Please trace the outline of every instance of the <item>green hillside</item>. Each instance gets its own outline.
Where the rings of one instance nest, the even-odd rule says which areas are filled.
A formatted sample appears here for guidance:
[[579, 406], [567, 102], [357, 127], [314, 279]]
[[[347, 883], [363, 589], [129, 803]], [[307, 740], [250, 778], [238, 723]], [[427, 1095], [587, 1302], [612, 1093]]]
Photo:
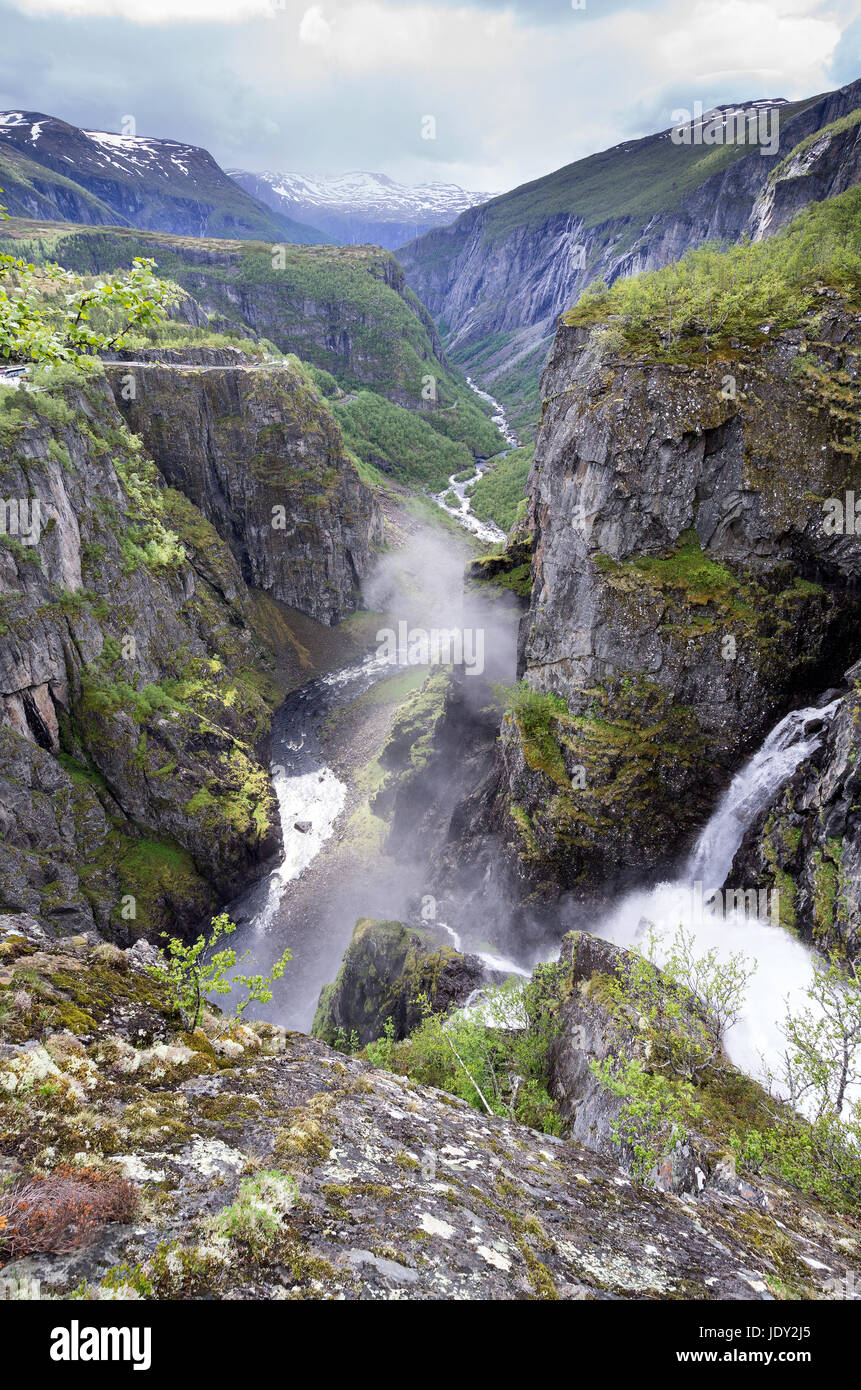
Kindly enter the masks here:
[[271, 244], [211, 238], [191, 238], [112, 227], [101, 228], [14, 219], [0, 225], [0, 245], [37, 263], [53, 260], [81, 273], [107, 273], [129, 265], [135, 255], [155, 258], [159, 274], [188, 290], [213, 318], [213, 330], [222, 333], [231, 322], [240, 334], [254, 333], [282, 352], [293, 353], [318, 372], [327, 373], [349, 398], [337, 410], [349, 442], [363, 461], [389, 467], [405, 481], [442, 487], [450, 474], [467, 466], [474, 453], [489, 456], [505, 447], [486, 406], [436, 353], [433, 327], [427, 313], [407, 286], [395, 257], [375, 246], [283, 246], [274, 258]]

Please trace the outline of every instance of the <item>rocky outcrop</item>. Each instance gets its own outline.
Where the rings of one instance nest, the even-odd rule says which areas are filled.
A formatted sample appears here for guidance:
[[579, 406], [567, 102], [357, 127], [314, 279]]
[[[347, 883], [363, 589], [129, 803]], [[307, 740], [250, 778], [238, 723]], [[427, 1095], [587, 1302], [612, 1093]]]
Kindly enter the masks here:
[[[675, 1035], [703, 1039], [710, 1021], [699, 998], [676, 983], [669, 985], [660, 969], [645, 977], [655, 983], [644, 988], [634, 970], [635, 956], [610, 942], [577, 930], [563, 939], [559, 965], [564, 980], [556, 1036], [551, 1046], [550, 1089], [565, 1123], [567, 1137], [602, 1155], [619, 1157], [626, 1171], [635, 1170], [637, 1122], [630, 1124], [624, 1099], [601, 1081], [595, 1069], [609, 1067], [611, 1075], [621, 1061], [667, 1077], [666, 1060], [655, 1056], [655, 1038], [640, 1010], [656, 1004], [664, 1029], [672, 1016]], [[714, 1062], [697, 1076], [695, 1119], [674, 1135], [664, 1135], [666, 1147], [640, 1133], [639, 1140], [653, 1145], [648, 1183], [661, 1191], [697, 1196], [714, 1188], [765, 1209], [770, 1199], [758, 1173], [738, 1173], [729, 1115], [739, 1124], [772, 1124], [776, 1102], [731, 1065], [720, 1048]]]
[[531, 606], [521, 625], [520, 669], [528, 686], [511, 698], [485, 827], [516, 848], [518, 874], [553, 897], [562, 888], [581, 898], [597, 888], [669, 869], [742, 756], [756, 745], [779, 716], [838, 679], [860, 633], [856, 578], [861, 568], [861, 541], [850, 529], [829, 527], [827, 503], [851, 490], [858, 414], [858, 317], [824, 295], [820, 318], [727, 360], [672, 364], [602, 356], [599, 335], [562, 327], [542, 384], [547, 401], [530, 485], [535, 544]]
[[861, 663], [846, 672], [849, 688], [815, 755], [803, 763], [749, 830], [736, 856], [731, 881], [778, 891], [781, 925], [828, 953], [835, 951], [856, 960], [861, 949], [861, 719]]
[[861, 108], [810, 135], [791, 151], [772, 172], [751, 213], [748, 230], [754, 241], [774, 234], [789, 223], [798, 211], [813, 202], [820, 202], [840, 194], [861, 180]]
[[360, 1047], [383, 1036], [390, 1019], [396, 1039], [405, 1038], [424, 1018], [422, 999], [426, 999], [435, 1013], [464, 1004], [471, 993], [487, 980], [484, 968], [476, 956], [460, 954], [434, 934], [402, 923], [362, 919], [357, 923], [336, 980], [322, 990], [311, 1033], [333, 1045], [339, 1037]]
[[0, 1236], [0, 1269], [7, 1291], [39, 1280], [44, 1292], [96, 1299], [616, 1299], [851, 1298], [861, 1275], [857, 1230], [788, 1188], [765, 1182], [766, 1208], [712, 1185], [684, 1200], [634, 1186], [611, 1161], [580, 1146], [471, 1109], [464, 1102], [265, 1023], [231, 1024], [210, 1013], [193, 1035], [179, 1033], [173, 1003], [136, 948], [125, 953], [78, 938], [47, 943], [21, 917], [0, 921], [0, 1165], [13, 1184], [35, 1166], [50, 1182], [62, 1165], [86, 1155], [87, 1173], [126, 1175], [141, 1200], [132, 1220], [91, 1220], [86, 1241], [67, 1254], [22, 1251], [11, 1260]]
[[[303, 362], [328, 371], [347, 392], [369, 389], [400, 405], [423, 412], [429, 411], [428, 388], [435, 382], [437, 397], [448, 406], [460, 394], [474, 406], [474, 399], [450, 373], [433, 319], [406, 283], [404, 271], [394, 256], [378, 247], [298, 246], [281, 241], [251, 242], [147, 234], [117, 227], [105, 232], [60, 228], [50, 254], [65, 266], [87, 273], [104, 274], [127, 268], [134, 255], [155, 259], [159, 273], [184, 289], [196, 303], [211, 331], [231, 322], [238, 336], [260, 337], [283, 353], [295, 353]], [[13, 241], [23, 237], [30, 251], [34, 228], [24, 221], [0, 225], [0, 237]], [[460, 439], [470, 422], [449, 420], [444, 433]], [[486, 444], [486, 416], [479, 416], [484, 432], [475, 442]]]
[[0, 736], [4, 753], [0, 775], [0, 904], [36, 914], [56, 927], [97, 928], [125, 939], [169, 925], [188, 925], [243, 885], [281, 844], [277, 807], [267, 772], [255, 753], [277, 698], [272, 655], [257, 635], [258, 613], [235, 560], [208, 520], [181, 493], [171, 490], [125, 426], [101, 374], [57, 388], [5, 393], [0, 478], [7, 524], [0, 545]]
[[131, 429], [141, 436], [165, 478], [195, 504], [232, 549], [247, 583], [329, 625], [358, 607], [361, 580], [370, 567], [374, 547], [382, 538], [381, 514], [373, 493], [363, 484], [345, 451], [337, 424], [298, 363], [268, 366], [251, 363], [235, 350], [197, 350], [195, 367], [164, 360], [165, 353], [156, 349], [154, 358], [107, 365], [106, 372], [118, 405]]

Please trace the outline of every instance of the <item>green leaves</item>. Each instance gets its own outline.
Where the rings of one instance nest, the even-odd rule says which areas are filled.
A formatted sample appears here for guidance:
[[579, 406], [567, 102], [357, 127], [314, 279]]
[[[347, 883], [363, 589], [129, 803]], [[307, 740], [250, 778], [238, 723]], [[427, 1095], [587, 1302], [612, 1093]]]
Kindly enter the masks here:
[[[714, 948], [701, 957], [694, 956], [693, 936], [678, 928], [660, 971], [653, 960], [659, 942], [652, 928], [646, 942], [646, 954], [631, 950], [619, 972], [603, 981], [602, 1002], [619, 1029], [619, 1050], [599, 1062], [590, 1059], [590, 1068], [603, 1088], [624, 1102], [612, 1130], [615, 1141], [632, 1152], [634, 1176], [645, 1183], [661, 1158], [703, 1112], [696, 1089], [710, 1069], [721, 1067], [723, 1036], [738, 1016], [753, 969], [741, 953], [722, 961]], [[626, 1055], [633, 1028], [638, 1041], [637, 1055]]]
[[177, 291], [154, 275], [155, 261], [136, 256], [131, 269], [108, 279], [89, 280], [52, 263], [41, 267], [4, 253], [0, 258], [0, 357], [13, 362], [69, 362], [78, 366], [102, 350], [119, 347], [131, 330], [162, 322]]
[[212, 950], [221, 939], [234, 933], [237, 928], [225, 912], [212, 919], [210, 937], [199, 936], [193, 944], [187, 944], [177, 937], [166, 937], [163, 952], [167, 965], [150, 967], [150, 973], [167, 984], [188, 1031], [192, 1033], [200, 1021], [207, 996], [214, 994], [220, 996], [228, 995], [238, 986], [244, 986], [248, 995], [237, 1003], [232, 1022], [238, 1020], [251, 1002], [266, 1003], [272, 999], [272, 983], [282, 977], [292, 954], [288, 948], [274, 964], [268, 975], [238, 973], [237, 968], [251, 955], [249, 950], [238, 956], [233, 948], [225, 947], [217, 951]]
[[395, 1042], [393, 1021], [389, 1019], [383, 1037], [365, 1048], [364, 1056], [373, 1063], [456, 1095], [483, 1112], [506, 1116], [550, 1134], [559, 1134], [563, 1124], [548, 1090], [551, 1045], [559, 1031], [559, 1005], [564, 989], [564, 968], [556, 964], [538, 965], [530, 981], [512, 980], [482, 991], [480, 1002], [468, 1012], [434, 1013], [427, 998], [421, 1000], [425, 1019], [406, 1041]]

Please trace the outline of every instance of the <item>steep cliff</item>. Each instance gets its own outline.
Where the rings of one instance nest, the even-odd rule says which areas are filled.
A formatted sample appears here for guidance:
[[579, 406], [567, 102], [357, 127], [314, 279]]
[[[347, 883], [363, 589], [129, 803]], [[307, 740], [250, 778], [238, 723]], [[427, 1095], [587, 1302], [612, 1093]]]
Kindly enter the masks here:
[[332, 372], [345, 390], [366, 386], [416, 407], [422, 404], [422, 378], [427, 372], [445, 378], [445, 365], [438, 358], [441, 344], [429, 315], [405, 284], [404, 273], [394, 256], [376, 247], [299, 246], [270, 242], [172, 236], [113, 228], [106, 231], [13, 219], [2, 229], [2, 236], [37, 261], [50, 258], [76, 271], [103, 274], [128, 266], [134, 256], [154, 257], [160, 274], [184, 287], [208, 314], [220, 314], [246, 325], [286, 352], [296, 353], [303, 361]]
[[[228, 545], [188, 497], [169, 486], [136, 437], [128, 432], [101, 370], [86, 377], [55, 372], [34, 390], [2, 391], [0, 489], [5, 503], [0, 547], [0, 681], [4, 772], [0, 776], [0, 897], [5, 906], [36, 913], [45, 921], [101, 930], [124, 939], [171, 924], [191, 924], [241, 887], [280, 846], [278, 811], [267, 771], [255, 753], [278, 697], [274, 656], [291, 643], [289, 624], [275, 604], [250, 590]], [[294, 371], [267, 386], [281, 414], [289, 416], [292, 389], [305, 402], [307, 389]], [[262, 423], [239, 391], [232, 439], [241, 447], [244, 411], [249, 456]], [[206, 370], [185, 372], [183, 398], [187, 409], [205, 398]], [[333, 574], [351, 573], [340, 533], [333, 537], [327, 560]], [[259, 456], [274, 467], [281, 455], [274, 444]], [[256, 481], [250, 469], [245, 492], [253, 499]], [[340, 610], [330, 592], [326, 616]], [[303, 485], [311, 495], [316, 474]], [[331, 465], [318, 459], [317, 474]]]
[[826, 952], [836, 951], [856, 959], [861, 949], [861, 771], [861, 667], [858, 663], [845, 674], [849, 688], [816, 756], [802, 764], [746, 835], [733, 864], [732, 881], [779, 892], [780, 924]]
[[[185, 313], [202, 337], [225, 328], [246, 339], [263, 339], [266, 349], [296, 354], [315, 374], [333, 403], [348, 444], [364, 463], [396, 474], [407, 484], [444, 486], [448, 477], [470, 465], [475, 455], [488, 456], [503, 448], [503, 439], [489, 417], [490, 409], [447, 364], [433, 320], [407, 285], [396, 258], [376, 247], [302, 246], [143, 234], [115, 227], [106, 231], [13, 219], [0, 225], [0, 238], [11, 251], [37, 263], [52, 259], [80, 272], [102, 274], [127, 267], [135, 255], [155, 259], [158, 273], [188, 291]], [[152, 343], [170, 345], [163, 333], [149, 336]]]
[[794, 105], [778, 105], [779, 139], [772, 153], [744, 144], [675, 144], [668, 130], [587, 158], [461, 215], [452, 226], [433, 231], [399, 250], [409, 283], [447, 331], [447, 352], [514, 410], [514, 419], [536, 422], [539, 404], [535, 387], [558, 317], [590, 284], [664, 266], [702, 242], [772, 234], [802, 205], [844, 191], [861, 173], [855, 130], [811, 136], [847, 118], [861, 105], [861, 81], [841, 89]]
[[[380, 507], [346, 455], [338, 426], [299, 362], [268, 366], [250, 362], [240, 354], [199, 349], [181, 354], [204, 369], [163, 362], [159, 351], [125, 354], [134, 360], [106, 366], [106, 372], [120, 410], [169, 483], [197, 506], [231, 548], [247, 583], [327, 624], [335, 622], [357, 607], [360, 583], [371, 563], [373, 546], [382, 540]], [[222, 366], [226, 354], [235, 360]]]
[[578, 896], [668, 868], [704, 818], [729, 773], [784, 711], [839, 680], [861, 637], [857, 589], [861, 544], [851, 526], [828, 526], [829, 506], [853, 490], [857, 466], [859, 313], [820, 284], [797, 326], [775, 333], [758, 321], [746, 340], [723, 341], [719, 352], [705, 352], [691, 339], [664, 352], [625, 348], [617, 320], [591, 328], [561, 326], [542, 385], [546, 403], [530, 484], [535, 546], [531, 603], [521, 627], [520, 668], [525, 683], [510, 695], [496, 766], [483, 792], [460, 810], [457, 829], [476, 845], [481, 825], [501, 840], [517, 896], [568, 890]]
[[861, 180], [861, 109], [855, 109], [841, 119], [837, 119], [810, 134], [788, 153], [772, 171], [752, 210], [747, 229], [754, 241], [773, 234], [788, 223], [796, 213], [809, 204], [839, 195]]

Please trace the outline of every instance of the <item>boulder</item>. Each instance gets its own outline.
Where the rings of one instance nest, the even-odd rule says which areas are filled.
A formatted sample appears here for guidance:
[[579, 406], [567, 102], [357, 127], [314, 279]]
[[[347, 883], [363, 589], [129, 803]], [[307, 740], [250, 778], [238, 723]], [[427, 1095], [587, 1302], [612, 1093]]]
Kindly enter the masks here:
[[382, 1036], [388, 1019], [392, 1019], [397, 1040], [403, 1038], [422, 1021], [421, 996], [426, 996], [435, 1012], [464, 1004], [472, 992], [486, 981], [484, 969], [477, 956], [461, 954], [432, 934], [400, 922], [359, 919], [335, 981], [322, 989], [311, 1034], [332, 1043], [341, 1031], [349, 1038], [355, 1033], [361, 1046]]

